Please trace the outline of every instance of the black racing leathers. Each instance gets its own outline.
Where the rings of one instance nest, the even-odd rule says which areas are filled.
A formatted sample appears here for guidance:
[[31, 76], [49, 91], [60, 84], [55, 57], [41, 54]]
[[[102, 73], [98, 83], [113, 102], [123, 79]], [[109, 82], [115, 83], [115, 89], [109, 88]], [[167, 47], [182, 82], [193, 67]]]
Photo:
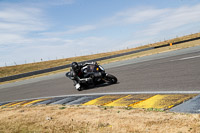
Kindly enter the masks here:
[[96, 63], [97, 62], [93, 62], [89, 63], [86, 63], [82, 65], [83, 64], [79, 64], [79, 68], [81, 68], [77, 71], [72, 70], [74, 69], [70, 69], [71, 76], [75, 86], [77, 84], [79, 83], [92, 82], [92, 78], [86, 76], [86, 73], [82, 72], [81, 69], [86, 66], [92, 64]]

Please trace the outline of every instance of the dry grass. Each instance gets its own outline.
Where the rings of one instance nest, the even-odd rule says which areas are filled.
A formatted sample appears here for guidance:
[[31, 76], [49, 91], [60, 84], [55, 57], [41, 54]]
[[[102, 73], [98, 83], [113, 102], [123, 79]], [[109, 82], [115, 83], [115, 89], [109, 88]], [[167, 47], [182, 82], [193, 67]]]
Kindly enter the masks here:
[[197, 34], [194, 34], [177, 38], [161, 42], [156, 43], [143, 46], [135, 48], [128, 49], [117, 51], [105, 53], [96, 54], [92, 55], [76, 57], [69, 58], [56, 60], [46, 61], [35, 63], [26, 64], [13, 66], [1, 67], [0, 68], [0, 77], [4, 77], [18, 74], [23, 73], [39, 70], [54, 67], [69, 64], [74, 61], [81, 62], [79, 61], [84, 61], [92, 59], [94, 59], [107, 56], [118, 54], [135, 50], [140, 49], [146, 48], [149, 47], [158, 46], [169, 43], [174, 42], [185, 40], [197, 37], [200, 37], [200, 33], [195, 33]]
[[200, 132], [200, 114], [184, 114], [178, 113], [162, 112], [150, 111], [142, 109], [136, 109], [114, 108], [110, 108], [90, 106], [79, 106], [81, 107], [73, 106], [35, 106], [37, 107], [12, 108], [8, 108], [0, 109], [0, 133], [34, 133], [42, 133], [46, 132], [51, 133], [91, 133], [95, 132], [104, 133], [141, 133], [145, 132], [164, 133], [186, 133], [184, 132], [196, 133]]

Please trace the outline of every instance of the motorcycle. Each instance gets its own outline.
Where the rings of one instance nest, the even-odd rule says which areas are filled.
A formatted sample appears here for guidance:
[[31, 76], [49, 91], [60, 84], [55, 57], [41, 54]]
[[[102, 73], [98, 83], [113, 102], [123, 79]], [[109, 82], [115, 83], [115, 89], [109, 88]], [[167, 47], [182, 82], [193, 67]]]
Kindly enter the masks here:
[[[89, 64], [81, 68], [81, 73], [84, 75], [83, 78], [80, 79], [78, 84], [75, 84], [75, 88], [79, 91], [81, 91], [86, 88], [91, 86], [93, 87], [97, 85], [104, 84], [113, 84], [117, 83], [118, 79], [113, 75], [106, 73], [104, 68], [100, 65], [99, 66], [96, 62], [95, 64]], [[67, 71], [66, 75], [69, 79], [74, 80], [73, 73], [72, 71], [68, 72]]]

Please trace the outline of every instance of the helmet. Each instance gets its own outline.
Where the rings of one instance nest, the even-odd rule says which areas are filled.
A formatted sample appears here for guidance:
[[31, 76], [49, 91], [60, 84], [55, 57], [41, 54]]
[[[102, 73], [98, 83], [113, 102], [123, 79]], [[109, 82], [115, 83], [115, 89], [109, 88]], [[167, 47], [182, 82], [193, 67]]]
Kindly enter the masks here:
[[79, 70], [79, 66], [77, 62], [72, 62], [71, 66], [74, 71], [77, 72]]

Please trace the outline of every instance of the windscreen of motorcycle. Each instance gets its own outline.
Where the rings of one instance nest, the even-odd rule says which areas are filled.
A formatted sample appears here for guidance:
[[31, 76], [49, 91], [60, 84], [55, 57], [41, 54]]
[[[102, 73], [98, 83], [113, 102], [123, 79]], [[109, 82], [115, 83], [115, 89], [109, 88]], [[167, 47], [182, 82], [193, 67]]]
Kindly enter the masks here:
[[87, 68], [87, 72], [95, 72], [96, 70], [95, 69], [95, 65], [88, 65]]
[[100, 70], [99, 66], [97, 65], [88, 65], [87, 68], [87, 72], [99, 72]]
[[99, 67], [102, 71], [106, 71], [105, 70], [103, 67], [99, 65]]

